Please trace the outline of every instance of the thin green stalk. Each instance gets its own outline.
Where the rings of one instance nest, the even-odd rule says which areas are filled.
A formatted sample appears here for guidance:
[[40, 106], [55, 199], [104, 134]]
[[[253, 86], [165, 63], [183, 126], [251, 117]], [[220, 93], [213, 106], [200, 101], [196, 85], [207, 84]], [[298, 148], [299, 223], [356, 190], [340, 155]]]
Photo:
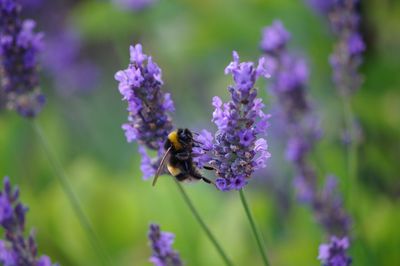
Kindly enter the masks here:
[[359, 241], [361, 250], [364, 256], [368, 257], [368, 260], [373, 262], [377, 261], [371, 252], [371, 248], [365, 237], [366, 230], [364, 225], [360, 216], [360, 211], [355, 201], [360, 200], [360, 196], [358, 191], [357, 180], [358, 171], [357, 170], [358, 166], [358, 162], [357, 153], [358, 145], [357, 138], [354, 125], [354, 115], [350, 100], [350, 99], [343, 97], [342, 100], [344, 108], [344, 115], [345, 125], [349, 135], [350, 141], [348, 144], [346, 152], [347, 154], [347, 173], [348, 171], [347, 182], [346, 195], [349, 207], [352, 213], [353, 218], [355, 223], [354, 230], [355, 238]]
[[76, 195], [74, 192], [65, 172], [60, 162], [57, 158], [52, 151], [45, 135], [40, 125], [39, 125], [35, 119], [32, 123], [34, 129], [51, 164], [54, 169], [57, 178], [72, 207], [92, 246], [96, 252], [100, 261], [102, 265], [112, 265], [111, 261], [101, 244], [96, 233], [92, 227], [87, 216], [86, 216]]
[[357, 164], [358, 164], [357, 159], [357, 141], [355, 133], [354, 122], [354, 116], [350, 101], [350, 100], [343, 97], [344, 113], [345, 126], [349, 135], [349, 142], [347, 145], [347, 179], [346, 196], [350, 205], [350, 208], [353, 209], [354, 208], [353, 203], [350, 199], [352, 198], [355, 199], [357, 198]]
[[251, 226], [252, 231], [256, 239], [257, 244], [265, 266], [269, 266], [270, 265], [266, 254], [261, 235], [258, 231], [253, 218], [246, 199], [244, 193], [243, 189], [242, 188], [239, 192], [240, 194], [240, 198], [248, 219]]
[[209, 239], [217, 250], [224, 262], [226, 266], [231, 266], [233, 265], [216, 239], [197, 211], [189, 197], [182, 186], [177, 180], [176, 183], [182, 196], [183, 196], [184, 200], [193, 214], [197, 221], [200, 225], [206, 234]]

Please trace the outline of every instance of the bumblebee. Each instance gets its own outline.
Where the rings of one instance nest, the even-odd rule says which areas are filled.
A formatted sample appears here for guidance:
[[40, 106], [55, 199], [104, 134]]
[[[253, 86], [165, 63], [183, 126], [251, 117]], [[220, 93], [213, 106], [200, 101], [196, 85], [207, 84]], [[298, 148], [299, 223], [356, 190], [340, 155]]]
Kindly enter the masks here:
[[[193, 133], [188, 129], [177, 129], [169, 134], [166, 141], [164, 145], [165, 153], [161, 160], [160, 164], [155, 175], [152, 185], [155, 185], [159, 176], [163, 170], [166, 163], [168, 172], [173, 176], [179, 181], [202, 180], [207, 183], [213, 183], [212, 181], [206, 178], [200, 174], [198, 168], [194, 165], [192, 155], [192, 150], [194, 146], [200, 144], [193, 137]], [[204, 168], [211, 170], [212, 168], [208, 167]]]

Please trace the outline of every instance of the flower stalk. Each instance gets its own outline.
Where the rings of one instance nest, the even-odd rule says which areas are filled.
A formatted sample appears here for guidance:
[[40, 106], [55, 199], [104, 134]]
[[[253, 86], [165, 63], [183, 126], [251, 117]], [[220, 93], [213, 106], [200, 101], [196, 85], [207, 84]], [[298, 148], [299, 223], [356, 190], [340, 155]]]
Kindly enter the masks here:
[[51, 149], [50, 145], [39, 123], [35, 120], [32, 121], [32, 126], [51, 165], [60, 184], [72, 207], [74, 212], [86, 234], [93, 248], [96, 252], [100, 261], [101, 265], [113, 265], [111, 261], [100, 242], [98, 236], [92, 226], [81, 205], [77, 196], [74, 191], [68, 178], [60, 162]]
[[270, 266], [269, 261], [266, 253], [261, 234], [258, 230], [257, 228], [250, 209], [247, 202], [243, 189], [242, 188], [239, 192], [242, 205], [245, 211], [246, 215], [251, 227], [251, 229], [256, 240], [258, 248], [265, 266]]
[[231, 266], [233, 265], [229, 258], [227, 256], [225, 252], [212, 233], [196, 209], [191, 200], [180, 183], [177, 180], [176, 182], [178, 189], [187, 205], [195, 218], [213, 245], [214, 246], [224, 262], [226, 266]]

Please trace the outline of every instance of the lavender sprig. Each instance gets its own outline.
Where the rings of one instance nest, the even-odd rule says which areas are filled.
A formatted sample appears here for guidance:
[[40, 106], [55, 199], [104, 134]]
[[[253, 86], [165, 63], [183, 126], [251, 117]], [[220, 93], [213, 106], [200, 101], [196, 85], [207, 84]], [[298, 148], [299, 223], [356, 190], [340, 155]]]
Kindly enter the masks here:
[[270, 157], [266, 140], [258, 136], [265, 134], [268, 123], [269, 116], [263, 112], [264, 105], [261, 99], [257, 97], [257, 90], [254, 86], [257, 78], [261, 76], [268, 77], [268, 73], [266, 72], [264, 59], [261, 58], [256, 68], [252, 62], [239, 62], [239, 56], [237, 52], [233, 52], [233, 62], [230, 63], [225, 70], [225, 74], [232, 74], [235, 84], [227, 89], [231, 95], [231, 100], [225, 104], [217, 95], [213, 99], [213, 105], [215, 108], [212, 121], [217, 125], [218, 130], [215, 134], [213, 144], [212, 141], [212, 136], [208, 131], [203, 131], [198, 138], [199, 142], [203, 143], [201, 148], [205, 151], [210, 151], [210, 153], [204, 152], [199, 152], [196, 162], [203, 165], [206, 161], [216, 170], [217, 179], [215, 184], [220, 191], [239, 190], [243, 188], [255, 170], [265, 168], [267, 159]]
[[365, 50], [365, 44], [359, 31], [360, 17], [357, 9], [358, 9], [359, 0], [348, 0], [344, 1], [326, 0], [309, 0], [309, 4], [318, 12], [329, 20], [331, 28], [337, 37], [337, 41], [330, 59], [330, 63], [333, 70], [333, 80], [341, 95], [344, 97], [351, 95], [358, 90], [362, 82], [362, 78], [358, 72], [358, 69], [362, 62], [362, 55]]
[[18, 266], [22, 265], [33, 266], [51, 266], [52, 264], [49, 257], [44, 255], [38, 258], [37, 245], [32, 231], [28, 238], [24, 237], [25, 223], [25, 216], [28, 209], [19, 200], [19, 191], [18, 187], [12, 188], [8, 177], [5, 177], [3, 183], [3, 188], [0, 192], [0, 224], [4, 229], [4, 239], [0, 241], [0, 262], [5, 266]]
[[157, 167], [156, 165], [157, 158], [152, 159], [147, 154], [146, 148], [153, 150], [158, 151], [159, 155], [163, 153], [163, 144], [168, 135], [173, 130], [172, 120], [169, 113], [174, 111], [174, 105], [170, 94], [162, 92], [161, 88], [163, 84], [161, 70], [156, 63], [153, 62], [152, 57], [143, 53], [141, 43], [130, 47], [130, 63], [127, 69], [118, 71], [115, 75], [115, 79], [119, 82], [119, 90], [124, 99], [128, 104], [127, 110], [129, 111], [128, 122], [122, 125], [126, 137], [128, 142], [137, 141], [139, 145], [139, 151], [143, 157], [142, 165], [142, 169], [145, 179], [154, 175], [154, 171]]
[[[309, 204], [313, 211], [316, 218], [321, 224], [330, 236], [340, 236], [347, 237], [349, 234], [350, 220], [348, 215], [344, 210], [341, 198], [338, 194], [336, 186], [336, 179], [333, 177], [327, 177], [325, 186], [320, 192], [317, 185], [317, 176], [315, 171], [308, 161], [308, 158], [321, 134], [317, 121], [312, 112], [312, 105], [307, 94], [308, 78], [308, 69], [303, 59], [296, 58], [287, 51], [286, 47], [287, 43], [290, 39], [290, 35], [283, 26], [281, 22], [277, 21], [270, 26], [264, 29], [264, 33], [261, 44], [261, 48], [268, 47], [268, 49], [263, 49], [267, 59], [271, 64], [271, 92], [277, 99], [279, 111], [288, 133], [289, 137], [286, 153], [286, 158], [294, 164], [296, 173], [295, 184], [299, 198], [303, 202]], [[269, 36], [272, 36], [271, 45], [267, 45], [269, 41]], [[275, 45], [277, 39], [282, 40], [279, 45]], [[336, 264], [325, 264], [331, 266]]]
[[322, 262], [323, 266], [349, 266], [351, 263], [351, 259], [346, 253], [346, 251], [349, 247], [349, 241], [347, 237], [339, 238], [333, 236], [328, 244], [321, 244], [319, 248], [319, 252], [318, 259]]
[[[366, 48], [359, 29], [361, 19], [358, 10], [359, 0], [353, 0], [339, 1], [331, 0], [327, 1], [321, 0], [309, 0], [310, 5], [329, 20], [332, 29], [337, 38], [333, 53], [330, 57], [330, 63], [332, 67], [332, 77], [342, 99], [344, 112], [344, 117], [346, 130], [343, 134], [343, 141], [347, 149], [347, 169], [348, 173], [347, 182], [347, 197], [357, 197], [357, 186], [356, 182], [357, 168], [357, 148], [359, 137], [358, 130], [351, 104], [351, 97], [360, 87], [363, 79], [358, 70], [363, 60], [362, 55]], [[349, 205], [355, 205], [351, 201]]]
[[39, 80], [37, 72], [37, 53], [42, 49], [42, 33], [34, 33], [35, 22], [32, 20], [22, 20], [20, 16], [21, 14], [21, 7], [17, 1], [13, 0], [0, 0], [0, 74], [1, 78], [0, 89], [0, 96], [4, 99], [0, 100], [8, 108], [16, 111], [21, 115], [25, 117], [35, 117], [40, 111], [45, 102], [45, 97], [41, 92], [39, 86]]
[[[49, 22], [57, 25], [55, 33], [46, 32], [46, 48], [43, 52], [43, 57], [42, 64], [51, 77], [55, 88], [62, 98], [76, 94], [83, 94], [94, 90], [99, 83], [100, 71], [98, 67], [88, 57], [84, 55], [83, 46], [83, 41], [77, 30], [73, 27], [56, 24], [64, 20], [57, 17], [57, 21]], [[56, 8], [49, 3], [39, 15], [43, 17], [47, 20], [48, 19], [45, 15], [49, 12], [54, 12]], [[70, 6], [62, 6], [63, 10], [67, 10]]]
[[259, 76], [269, 77], [269, 73], [267, 72], [264, 58], [260, 59], [256, 68], [253, 62], [240, 62], [238, 53], [233, 51], [233, 61], [225, 68], [225, 74], [232, 74], [235, 84], [227, 88], [231, 95], [231, 100], [225, 104], [217, 95], [213, 99], [213, 105], [215, 109], [212, 120], [216, 125], [218, 129], [213, 139], [211, 133], [203, 130], [196, 140], [201, 146], [194, 150], [195, 162], [200, 166], [208, 164], [214, 168], [215, 172], [218, 177], [215, 182], [217, 188], [222, 191], [239, 190], [241, 201], [257, 243], [264, 265], [269, 266], [268, 258], [263, 245], [260, 234], [256, 227], [255, 223], [243, 191], [243, 187], [247, 184], [247, 180], [251, 177], [254, 171], [265, 167], [267, 159], [270, 157], [266, 140], [259, 136], [264, 134], [268, 126], [268, 120], [270, 116], [263, 112], [264, 105], [261, 99], [257, 97], [257, 90], [254, 86]]
[[179, 253], [172, 249], [172, 245], [175, 237], [174, 234], [167, 232], [162, 232], [159, 225], [155, 224], [150, 224], [148, 236], [152, 250], [152, 255], [149, 260], [156, 266], [182, 266], [183, 264], [180, 258]]

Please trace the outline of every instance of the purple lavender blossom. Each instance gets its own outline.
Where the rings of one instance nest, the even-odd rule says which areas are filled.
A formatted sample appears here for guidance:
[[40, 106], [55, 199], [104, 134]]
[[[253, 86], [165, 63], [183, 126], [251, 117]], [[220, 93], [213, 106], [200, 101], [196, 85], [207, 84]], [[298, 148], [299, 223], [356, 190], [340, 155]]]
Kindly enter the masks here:
[[[316, 188], [316, 176], [313, 170], [307, 163], [307, 157], [319, 135], [319, 130], [315, 125], [315, 119], [311, 119], [311, 105], [307, 95], [308, 75], [308, 68], [304, 60], [295, 57], [288, 52], [286, 48], [287, 43], [273, 49], [263, 50], [265, 54], [266, 60], [270, 62], [271, 69], [270, 92], [277, 100], [278, 117], [279, 115], [288, 133], [288, 141], [286, 151], [286, 158], [295, 165], [296, 177], [295, 184], [298, 189], [299, 199], [302, 201], [312, 202], [314, 198], [314, 192]], [[281, 22], [275, 22], [270, 26], [265, 28], [264, 32], [276, 32], [284, 35], [280, 38], [289, 41], [289, 38], [283, 38], [289, 34]], [[261, 42], [265, 45], [269, 41], [268, 36], [264, 35]], [[274, 43], [273, 38], [270, 42]]]
[[323, 189], [319, 193], [315, 199], [313, 203], [313, 207], [315, 211], [317, 220], [322, 224], [327, 232], [331, 235], [335, 235], [344, 236], [348, 235], [350, 230], [351, 224], [351, 220], [347, 212], [345, 211], [342, 200], [337, 188], [337, 178], [331, 175], [326, 177], [326, 180]]
[[[328, 177], [325, 186], [322, 191], [318, 191], [317, 175], [314, 169], [308, 161], [308, 157], [320, 136], [321, 132], [317, 120], [313, 114], [310, 102], [307, 95], [308, 77], [308, 70], [304, 60], [298, 59], [293, 56], [282, 46], [273, 50], [264, 50], [267, 60], [274, 62], [271, 74], [271, 92], [277, 99], [278, 107], [280, 111], [281, 120], [285, 125], [288, 136], [288, 142], [286, 152], [286, 159], [294, 164], [296, 177], [294, 183], [297, 193], [298, 199], [302, 202], [308, 204], [312, 209], [316, 218], [330, 236], [336, 235], [345, 236], [349, 234], [350, 219], [343, 207], [341, 198], [336, 189], [336, 183], [334, 177]], [[330, 261], [325, 264], [331, 266], [348, 265], [346, 264], [334, 264]], [[279, 24], [279, 31], [286, 32], [282, 25], [283, 24]], [[262, 42], [269, 41], [264, 35]], [[276, 23], [267, 28], [276, 28]]]
[[44, 6], [43, 5], [44, 0], [20, 0], [19, 2], [27, 9], [31, 10], [32, 9], [38, 9]]
[[43, 52], [43, 66], [50, 74], [58, 93], [64, 96], [69, 96], [75, 93], [88, 92], [94, 89], [98, 84], [100, 73], [99, 69], [93, 62], [86, 58], [82, 58], [80, 51], [82, 50], [82, 42], [81, 37], [75, 29], [61, 26], [62, 28], [57, 28], [57, 32], [46, 38], [46, 48]]
[[138, 149], [139, 153], [141, 156], [141, 164], [140, 168], [143, 174], [143, 179], [146, 180], [150, 179], [150, 178], [154, 177], [157, 168], [159, 164], [158, 158], [153, 158], [149, 156], [147, 152], [145, 147], [139, 145]]
[[152, 250], [152, 255], [149, 260], [156, 266], [182, 266], [183, 264], [180, 258], [179, 253], [172, 249], [172, 245], [174, 241], [175, 236], [171, 233], [167, 232], [161, 232], [159, 225], [155, 224], [150, 224], [148, 236]]
[[362, 78], [358, 72], [358, 69], [362, 62], [362, 54], [365, 50], [365, 44], [359, 31], [360, 17], [358, 11], [359, 0], [340, 1], [334, 0], [312, 0], [308, 2], [314, 9], [329, 20], [330, 25], [338, 39], [333, 52], [329, 60], [333, 70], [333, 80], [340, 93], [344, 96], [351, 95], [361, 87]]
[[230, 86], [228, 90], [231, 94], [231, 100], [225, 104], [218, 96], [213, 98], [213, 105], [215, 109], [212, 120], [216, 125], [218, 129], [214, 138], [214, 143], [212, 143], [212, 137], [210, 133], [203, 131], [199, 141], [207, 143], [201, 147], [206, 151], [212, 151], [209, 153], [206, 152], [198, 161], [203, 161], [203, 163], [209, 160], [209, 163], [216, 171], [217, 178], [215, 183], [217, 188], [222, 191], [239, 190], [245, 186], [255, 170], [266, 167], [266, 160], [270, 157], [266, 140], [258, 136], [264, 134], [268, 125], [267, 120], [271, 117], [263, 112], [264, 105], [261, 99], [257, 97], [257, 90], [254, 86], [256, 81], [259, 76], [268, 76], [265, 66], [265, 60], [261, 58], [256, 68], [252, 62], [239, 62], [239, 55], [235, 52], [233, 52], [234, 61], [229, 64], [225, 70], [225, 74], [232, 74], [235, 84], [234, 86]]
[[318, 12], [325, 13], [329, 12], [329, 10], [332, 10], [336, 2], [340, 2], [336, 0], [308, 0], [308, 4], [318, 11]]
[[[151, 57], [143, 53], [141, 44], [130, 47], [130, 63], [127, 69], [119, 71], [115, 74], [115, 78], [119, 83], [119, 90], [124, 100], [128, 101], [128, 106], [127, 110], [129, 111], [128, 122], [122, 125], [126, 137], [128, 142], [137, 141], [139, 145], [141, 154], [145, 153], [144, 146], [148, 149], [158, 151], [159, 155], [163, 153], [163, 144], [168, 135], [173, 129], [171, 117], [169, 113], [174, 111], [174, 106], [169, 93], [162, 92], [161, 87], [163, 84], [161, 70], [153, 61]], [[145, 158], [141, 167], [146, 178], [154, 174], [154, 168], [149, 167], [149, 161], [152, 158]]]
[[24, 236], [25, 220], [25, 215], [28, 209], [19, 201], [19, 192], [18, 188], [12, 188], [8, 177], [4, 177], [4, 183], [3, 188], [0, 192], [0, 224], [4, 229], [4, 239], [0, 241], [0, 263], [5, 266], [29, 265], [36, 266], [52, 266], [50, 259], [46, 256], [42, 256], [38, 258], [37, 246], [32, 232], [27, 239]]
[[282, 49], [286, 46], [286, 44], [290, 39], [290, 33], [284, 28], [282, 23], [280, 22], [282, 21], [274, 21], [272, 26], [270, 27], [266, 27], [263, 29], [262, 40], [260, 46], [263, 51], [269, 52], [273, 52]]
[[202, 131], [194, 136], [195, 141], [199, 143], [200, 143], [200, 145], [196, 145], [194, 146], [192, 151], [193, 161], [198, 168], [202, 168], [207, 165], [212, 159], [212, 158], [209, 153], [213, 148], [213, 138], [212, 134], [208, 131], [206, 130], [202, 130]]
[[5, 105], [7, 108], [15, 110], [21, 115], [25, 117], [35, 117], [40, 111], [45, 102], [44, 95], [40, 92], [37, 70], [37, 54], [42, 48], [42, 34], [33, 32], [35, 26], [35, 22], [31, 20], [24, 20], [20, 19], [21, 7], [15, 0], [0, 0], [0, 71], [2, 74], [2, 78], [0, 86], [0, 96], [4, 99], [0, 100], [0, 105]]
[[334, 235], [331, 239], [330, 243], [326, 244], [321, 244], [319, 248], [319, 253], [318, 258], [323, 264], [323, 266], [347, 266], [351, 265], [351, 259], [346, 253], [346, 251], [349, 247], [349, 241], [347, 237], [339, 238]]
[[[270, 86], [271, 91], [278, 100], [282, 115], [284, 115], [286, 120], [296, 120], [296, 116], [301, 116], [308, 111], [310, 107], [306, 95], [306, 85], [308, 82], [308, 67], [304, 60], [295, 57], [289, 54], [286, 49], [286, 45], [289, 40], [289, 34], [280, 21], [275, 21], [271, 26], [263, 28], [264, 30], [260, 46], [265, 54], [266, 61], [269, 62], [269, 70], [271, 73], [272, 79]], [[282, 40], [279, 46], [275, 45], [275, 39], [279, 39]], [[274, 32], [277, 36], [270, 38], [268, 32]], [[268, 46], [271, 41], [272, 44]]]
[[155, 4], [156, 2], [156, 0], [113, 0], [114, 3], [121, 8], [130, 10], [138, 12], [143, 10]]

